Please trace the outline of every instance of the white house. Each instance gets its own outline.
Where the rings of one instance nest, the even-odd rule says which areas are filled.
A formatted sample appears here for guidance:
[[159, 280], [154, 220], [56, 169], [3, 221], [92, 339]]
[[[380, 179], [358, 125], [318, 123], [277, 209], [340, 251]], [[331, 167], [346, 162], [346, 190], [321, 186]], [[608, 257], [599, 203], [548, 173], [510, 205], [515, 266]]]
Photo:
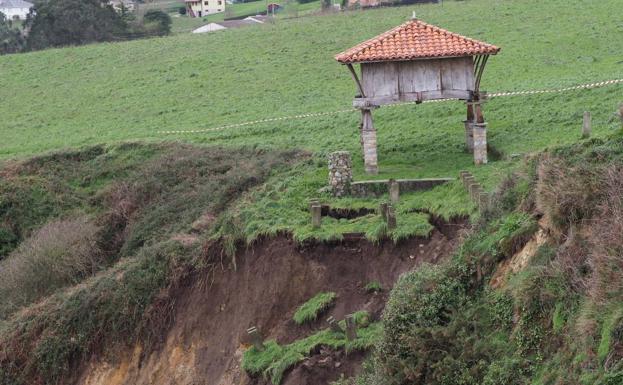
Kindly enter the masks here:
[[225, 0], [185, 0], [188, 15], [192, 17], [202, 17], [211, 14], [223, 12], [225, 11], [226, 4]]
[[212, 32], [225, 29], [236, 28], [257, 24], [264, 24], [268, 19], [268, 17], [263, 15], [256, 15], [258, 16], [247, 17], [241, 20], [229, 20], [217, 22], [210, 23], [196, 29], [191, 32], [193, 33], [205, 33]]
[[3, 13], [7, 19], [12, 20], [18, 19], [23, 20], [27, 16], [34, 4], [26, 1], [20, 0], [0, 0], [0, 13]]

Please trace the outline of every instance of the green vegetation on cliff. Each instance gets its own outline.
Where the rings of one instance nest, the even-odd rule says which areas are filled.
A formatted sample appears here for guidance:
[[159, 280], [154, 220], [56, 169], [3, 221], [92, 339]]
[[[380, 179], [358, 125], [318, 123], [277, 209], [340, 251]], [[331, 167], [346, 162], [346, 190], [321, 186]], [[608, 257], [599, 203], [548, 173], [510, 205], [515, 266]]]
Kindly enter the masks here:
[[[434, 385], [471, 384], [475, 385], [524, 384], [552, 385], [556, 384], [613, 385], [623, 383], [623, 241], [621, 237], [623, 229], [623, 135], [619, 134], [605, 140], [594, 140], [551, 150], [531, 159], [499, 189], [493, 209], [485, 215], [454, 257], [444, 264], [424, 266], [402, 277], [392, 291], [384, 316], [382, 341], [356, 384], [419, 384]], [[538, 230], [537, 219], [541, 224], [544, 239], [531, 255], [515, 255]], [[524, 265], [516, 270], [506, 269], [520, 258], [528, 258]]]

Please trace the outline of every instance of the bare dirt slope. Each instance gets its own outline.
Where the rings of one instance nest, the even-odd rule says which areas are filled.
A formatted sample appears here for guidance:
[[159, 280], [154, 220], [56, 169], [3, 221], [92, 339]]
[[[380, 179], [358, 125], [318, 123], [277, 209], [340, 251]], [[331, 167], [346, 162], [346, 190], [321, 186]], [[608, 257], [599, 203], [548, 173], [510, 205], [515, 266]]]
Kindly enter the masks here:
[[[434, 262], [451, 253], [457, 242], [457, 232], [461, 225], [446, 225], [434, 231], [429, 239], [413, 239], [394, 245], [391, 241], [375, 245], [363, 240], [346, 241], [341, 243], [300, 246], [286, 236], [261, 241], [237, 254], [237, 271], [219, 268], [212, 277], [195, 277], [181, 291], [175, 306], [173, 326], [158, 350], [147, 353], [138, 346], [113, 358], [95, 357], [78, 377], [76, 383], [86, 385], [137, 385], [260, 384], [266, 381], [260, 378], [249, 378], [240, 368], [242, 353], [247, 349], [246, 328], [256, 325], [265, 337], [286, 343], [310, 334], [314, 330], [326, 326], [322, 321], [332, 314], [337, 320], [357, 310], [367, 310], [376, 318], [380, 317], [388, 292], [400, 274], [413, 268], [423, 261]], [[286, 374], [283, 384], [319, 384], [336, 379], [342, 374], [353, 375], [358, 369], [365, 354], [336, 352], [321, 349], [311, 357]], [[334, 291], [339, 295], [335, 306], [313, 324], [298, 326], [292, 320], [292, 316], [298, 306], [320, 291]], [[363, 286], [372, 281], [378, 281], [385, 290], [379, 294], [367, 293]]]

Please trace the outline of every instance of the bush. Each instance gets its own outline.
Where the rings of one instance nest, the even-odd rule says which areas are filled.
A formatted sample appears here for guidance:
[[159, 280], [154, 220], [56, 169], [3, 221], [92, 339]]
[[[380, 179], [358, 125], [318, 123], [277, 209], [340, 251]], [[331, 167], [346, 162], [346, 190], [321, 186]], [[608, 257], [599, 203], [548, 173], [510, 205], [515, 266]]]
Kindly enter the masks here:
[[161, 36], [168, 35], [171, 31], [171, 27], [172, 21], [170, 15], [162, 11], [158, 10], [150, 10], [145, 13], [143, 20], [144, 26], [147, 32], [153, 34]]
[[47, 1], [38, 1], [26, 21], [25, 25], [30, 31], [27, 38], [28, 49], [41, 49], [52, 47], [87, 44], [88, 43], [114, 40], [119, 36], [124, 34], [126, 26], [120, 15], [104, 0], [51, 0]]
[[91, 275], [99, 269], [101, 253], [97, 245], [99, 228], [85, 216], [70, 220], [61, 220], [48, 223], [36, 232], [8, 257], [0, 263], [0, 318], [5, 318], [15, 309], [44, 297], [59, 288], [77, 283], [87, 276]]
[[187, 14], [187, 8], [185, 7], [179, 7], [178, 12], [179, 14], [183, 16]]

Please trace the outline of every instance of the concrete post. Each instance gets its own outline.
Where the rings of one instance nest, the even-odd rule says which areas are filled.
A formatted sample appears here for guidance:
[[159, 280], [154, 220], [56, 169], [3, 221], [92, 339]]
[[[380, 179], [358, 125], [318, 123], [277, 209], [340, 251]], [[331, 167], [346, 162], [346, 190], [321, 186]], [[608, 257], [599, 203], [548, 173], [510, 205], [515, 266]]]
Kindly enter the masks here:
[[468, 177], [472, 175], [467, 171], [465, 170], [461, 170], [459, 173], [459, 177], [462, 183], [463, 182], [464, 184], [464, 180], [467, 176]]
[[475, 123], [473, 128], [474, 148], [474, 161], [476, 165], [480, 165], [487, 164], [487, 150], [486, 123]]
[[471, 200], [477, 203], [477, 196], [481, 188], [480, 184], [477, 182], [472, 182], [469, 186], [469, 193]]
[[383, 222], [387, 223], [388, 217], [387, 219], [388, 203], [381, 203], [379, 206], [379, 210], [383, 220]]
[[473, 131], [474, 125], [473, 121], [469, 120], [464, 120], [465, 131], [465, 135], [466, 149], [471, 153], [474, 149], [474, 140]]
[[370, 109], [362, 109], [362, 131], [363, 149], [365, 172], [371, 174], [378, 174], [377, 146], [377, 138], [376, 131], [373, 125], [372, 114]]
[[357, 337], [357, 328], [356, 323], [352, 314], [351, 315], [347, 315], [345, 320], [346, 322], [346, 332], [347, 338], [350, 342], [351, 341], [355, 340]]
[[309, 208], [311, 211], [311, 207], [315, 205], [320, 205], [320, 202], [318, 198], [312, 198], [310, 199], [309, 200]]
[[484, 192], [480, 192], [478, 198], [478, 202], [479, 210], [481, 213], [488, 209], [490, 203], [490, 199], [489, 194], [483, 191]]
[[393, 206], [392, 205], [388, 205], [387, 210], [387, 227], [390, 231], [391, 230], [395, 229], [397, 226], [397, 221], [395, 211]]
[[312, 227], [315, 228], [320, 228], [321, 226], [321, 215], [322, 211], [321, 206], [320, 204], [315, 204], [311, 206]]
[[399, 186], [398, 182], [394, 179], [390, 179], [388, 183], [389, 197], [390, 203], [394, 204], [398, 202], [399, 200]]
[[327, 318], [327, 322], [328, 322], [330, 327], [333, 332], [340, 333], [345, 333], [334, 318], [335, 317], [331, 316]]
[[475, 182], [475, 178], [473, 176], [469, 175], [470, 176], [465, 176], [463, 179], [463, 184], [465, 189], [469, 190], [469, 185], [474, 182]]
[[256, 327], [255, 326], [248, 329], [247, 330], [248, 335], [251, 337], [251, 340], [256, 350], [260, 351], [260, 352], [265, 350], [265, 347], [263, 343], [263, 340]]
[[591, 135], [591, 115], [590, 111], [585, 111], [583, 115], [582, 136], [582, 138], [589, 138]]

